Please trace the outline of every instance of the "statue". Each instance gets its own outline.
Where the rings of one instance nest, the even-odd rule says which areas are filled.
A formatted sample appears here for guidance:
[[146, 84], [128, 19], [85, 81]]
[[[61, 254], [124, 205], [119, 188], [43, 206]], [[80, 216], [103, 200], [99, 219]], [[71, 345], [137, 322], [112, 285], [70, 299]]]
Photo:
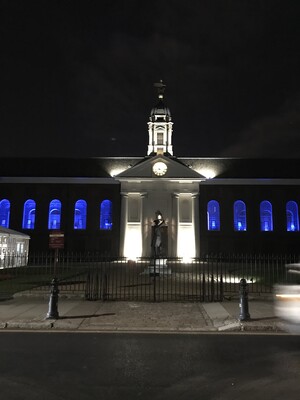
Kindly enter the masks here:
[[161, 212], [160, 211], [156, 211], [155, 216], [156, 214], [156, 218], [154, 221], [152, 239], [151, 244], [153, 257], [158, 259], [161, 255], [162, 241], [162, 236], [161, 227], [164, 223], [164, 220]]
[[166, 86], [163, 82], [161, 79], [159, 83], [154, 83], [154, 87], [157, 89], [158, 97], [158, 98], [162, 100], [163, 99]]

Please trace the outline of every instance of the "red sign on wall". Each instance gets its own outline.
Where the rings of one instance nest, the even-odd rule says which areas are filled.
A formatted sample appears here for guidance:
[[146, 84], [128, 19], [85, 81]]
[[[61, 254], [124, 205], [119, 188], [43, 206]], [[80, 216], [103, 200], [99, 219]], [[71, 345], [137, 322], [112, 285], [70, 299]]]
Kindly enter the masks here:
[[64, 233], [60, 231], [54, 231], [49, 234], [49, 248], [52, 249], [63, 249], [64, 247]]

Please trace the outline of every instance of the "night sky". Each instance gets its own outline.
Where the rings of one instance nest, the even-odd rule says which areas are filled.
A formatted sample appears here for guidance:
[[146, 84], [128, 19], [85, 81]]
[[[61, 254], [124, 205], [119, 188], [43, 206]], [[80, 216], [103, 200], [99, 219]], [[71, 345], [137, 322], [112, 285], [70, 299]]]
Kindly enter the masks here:
[[300, 0], [190, 0], [100, 0], [36, 0], [1, 0], [0, 15], [1, 47], [1, 116], [0, 121], [1, 137], [0, 156], [31, 156], [86, 157], [109, 156], [146, 156], [148, 141], [147, 123], [151, 109], [158, 101], [153, 83], [162, 79], [166, 85], [165, 103], [170, 109], [174, 121], [173, 143], [175, 156], [219, 157], [300, 157]]

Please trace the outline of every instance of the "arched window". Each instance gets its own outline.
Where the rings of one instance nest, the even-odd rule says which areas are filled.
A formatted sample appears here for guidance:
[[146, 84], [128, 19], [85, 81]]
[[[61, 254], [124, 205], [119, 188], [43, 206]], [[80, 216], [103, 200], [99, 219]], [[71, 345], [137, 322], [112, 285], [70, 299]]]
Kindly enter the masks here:
[[36, 203], [34, 200], [30, 199], [29, 199], [24, 203], [23, 214], [22, 229], [34, 229], [35, 225], [35, 217], [36, 207]]
[[272, 204], [268, 201], [262, 201], [260, 204], [260, 223], [261, 231], [273, 231], [273, 223]]
[[0, 201], [0, 226], [4, 227], [5, 228], [9, 228], [10, 209], [10, 204], [9, 200], [5, 199], [4, 199]]
[[157, 131], [157, 143], [158, 145], [162, 145], [163, 143], [163, 131]]
[[103, 200], [100, 206], [100, 229], [103, 230], [111, 230], [112, 228], [112, 202], [109, 200]]
[[48, 225], [48, 229], [60, 229], [61, 217], [61, 204], [60, 200], [55, 199], [50, 202], [49, 208]]
[[79, 199], [81, 200], [76, 201], [74, 211], [74, 229], [86, 229], [86, 220], [87, 208], [87, 204], [85, 200]]
[[220, 209], [219, 204], [216, 200], [212, 200], [208, 202], [207, 207], [207, 218], [208, 230], [211, 231], [219, 231], [220, 229]]
[[247, 229], [246, 209], [246, 206], [244, 202], [240, 200], [234, 202], [234, 230], [237, 231], [246, 231]]
[[294, 201], [288, 201], [286, 205], [286, 213], [287, 227], [287, 231], [299, 231], [299, 223], [298, 206], [296, 202]]

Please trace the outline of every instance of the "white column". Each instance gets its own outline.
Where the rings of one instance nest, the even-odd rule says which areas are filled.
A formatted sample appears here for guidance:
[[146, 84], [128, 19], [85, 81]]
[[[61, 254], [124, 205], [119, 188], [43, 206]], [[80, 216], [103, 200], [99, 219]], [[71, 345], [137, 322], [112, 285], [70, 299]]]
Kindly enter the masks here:
[[144, 218], [145, 213], [144, 206], [144, 200], [147, 195], [147, 193], [141, 193], [141, 197], [140, 202], [141, 200], [140, 209], [140, 218], [141, 226], [142, 244], [142, 249], [141, 253], [143, 257], [144, 256], [147, 254], [147, 248], [146, 250], [147, 243], [147, 239], [146, 224]]
[[198, 257], [200, 256], [200, 230], [199, 211], [199, 200], [198, 202], [199, 197], [199, 193], [196, 193], [192, 195], [193, 203], [193, 225], [195, 240], [195, 256]]
[[179, 214], [179, 196], [176, 192], [173, 195], [173, 202], [174, 208], [172, 218], [172, 236], [171, 234], [172, 245], [171, 250], [172, 248], [172, 254], [170, 255], [177, 257], [178, 255], [178, 234]]
[[124, 250], [125, 241], [126, 229], [128, 218], [128, 194], [126, 193], [121, 193], [122, 198], [121, 199], [121, 214], [120, 233], [120, 255], [124, 257]]

